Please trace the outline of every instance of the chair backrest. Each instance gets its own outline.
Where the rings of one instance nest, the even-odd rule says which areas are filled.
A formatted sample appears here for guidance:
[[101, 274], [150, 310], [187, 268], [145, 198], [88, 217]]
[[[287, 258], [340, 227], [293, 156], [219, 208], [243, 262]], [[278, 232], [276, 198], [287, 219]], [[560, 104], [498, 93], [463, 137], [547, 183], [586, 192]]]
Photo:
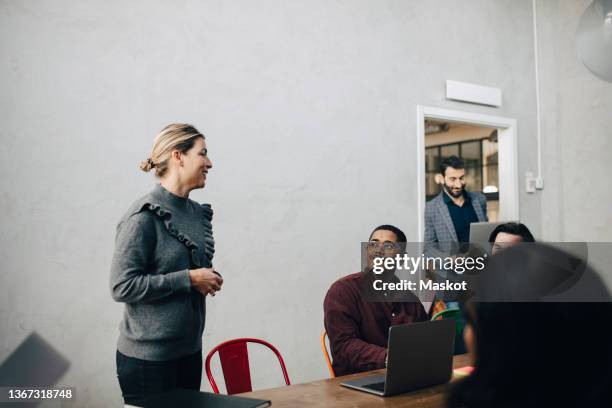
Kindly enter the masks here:
[[441, 311], [432, 316], [431, 320], [454, 319], [456, 323], [455, 330], [455, 340], [454, 355], [466, 353], [465, 345], [463, 339], [463, 331], [465, 324], [463, 317], [460, 310], [456, 308], [449, 308]]
[[210, 362], [214, 354], [218, 352], [224, 377], [227, 393], [229, 395], [252, 391], [251, 379], [248, 356], [247, 343], [257, 343], [266, 346], [275, 354], [279, 361], [286, 385], [290, 385], [290, 382], [284, 361], [278, 350], [271, 344], [263, 340], [252, 338], [239, 338], [224, 342], [218, 345], [209, 352], [205, 361], [205, 370], [212, 388], [215, 393], [219, 393], [219, 390], [212, 374], [210, 367]]
[[331, 378], [335, 378], [335, 375], [327, 346], [327, 342], [326, 341], [327, 335], [326, 330], [323, 330], [320, 337], [322, 351], [329, 371], [330, 375]]

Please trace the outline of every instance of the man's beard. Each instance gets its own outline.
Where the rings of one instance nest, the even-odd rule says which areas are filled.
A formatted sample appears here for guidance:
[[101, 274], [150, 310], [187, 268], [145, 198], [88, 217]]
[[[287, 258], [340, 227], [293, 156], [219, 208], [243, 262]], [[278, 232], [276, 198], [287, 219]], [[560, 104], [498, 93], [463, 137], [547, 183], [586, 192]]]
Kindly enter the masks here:
[[452, 187], [449, 187], [445, 182], [444, 187], [445, 191], [452, 197], [457, 198], [462, 196], [465, 190], [465, 186], [461, 186], [463, 187], [457, 192], [453, 191]]

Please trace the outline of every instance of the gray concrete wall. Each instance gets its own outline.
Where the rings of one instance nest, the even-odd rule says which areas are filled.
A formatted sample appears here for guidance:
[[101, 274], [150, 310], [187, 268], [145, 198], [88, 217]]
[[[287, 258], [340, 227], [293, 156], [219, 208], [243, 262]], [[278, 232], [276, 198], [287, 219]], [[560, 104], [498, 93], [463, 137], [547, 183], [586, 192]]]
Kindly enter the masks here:
[[[327, 377], [318, 341], [322, 323], [322, 300], [331, 281], [359, 269], [359, 244], [378, 223], [395, 223], [416, 241], [416, 104], [440, 106], [515, 118], [518, 122], [519, 174], [536, 170], [536, 124], [531, 1], [332, 1], [137, 2], [5, 1], [0, 2], [0, 136], [0, 168], [5, 176], [0, 184], [0, 254], [3, 264], [0, 279], [0, 360], [34, 329], [72, 360], [72, 367], [61, 383], [78, 387], [78, 406], [99, 407], [120, 405], [121, 400], [115, 374], [114, 349], [122, 307], [109, 298], [108, 279], [115, 224], [130, 203], [152, 187], [153, 176], [139, 172], [136, 165], [148, 155], [153, 136], [167, 123], [187, 120], [206, 133], [213, 165], [206, 190], [194, 193], [192, 198], [212, 203], [217, 247], [215, 265], [227, 279], [221, 295], [209, 300], [204, 352], [229, 337], [252, 336], [272, 341], [284, 354], [293, 383]], [[520, 216], [539, 237], [609, 240], [610, 162], [610, 86], [589, 75], [575, 60], [573, 33], [584, 3], [568, 1], [542, 3], [542, 65], [546, 191], [533, 195], [520, 192]], [[504, 107], [497, 109], [445, 101], [444, 80], [451, 79], [499, 87], [504, 91]], [[254, 353], [254, 385], [259, 388], [283, 384], [281, 378], [263, 353]], [[582, 198], [590, 199], [588, 211]]]
[[538, 13], [552, 17], [544, 18], [539, 26], [541, 69], [541, 96], [543, 136], [543, 170], [547, 188], [542, 193], [542, 234], [550, 240], [577, 241], [611, 241], [612, 214], [609, 210], [612, 197], [610, 175], [612, 155], [612, 84], [601, 80], [590, 73], [578, 59], [575, 44], [575, 35], [580, 16], [591, 1], [570, 1], [545, 0], [539, 2]]

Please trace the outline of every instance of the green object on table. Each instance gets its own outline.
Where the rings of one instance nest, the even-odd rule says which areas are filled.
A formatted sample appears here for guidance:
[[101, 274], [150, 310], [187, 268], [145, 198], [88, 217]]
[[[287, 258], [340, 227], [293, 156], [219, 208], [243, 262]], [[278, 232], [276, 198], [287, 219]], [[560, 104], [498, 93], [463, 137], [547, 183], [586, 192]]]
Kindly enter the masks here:
[[454, 355], [465, 353], [465, 347], [463, 339], [463, 331], [465, 324], [461, 311], [457, 308], [450, 308], [441, 311], [435, 314], [431, 319], [432, 321], [440, 319], [454, 319], [456, 323], [455, 330], [455, 348]]

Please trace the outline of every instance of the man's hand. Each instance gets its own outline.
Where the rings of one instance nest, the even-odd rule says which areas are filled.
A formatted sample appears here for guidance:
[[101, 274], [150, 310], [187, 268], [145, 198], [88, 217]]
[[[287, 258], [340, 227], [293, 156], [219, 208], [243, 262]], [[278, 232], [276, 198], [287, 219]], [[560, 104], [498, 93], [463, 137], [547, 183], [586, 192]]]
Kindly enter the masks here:
[[189, 275], [192, 287], [196, 290], [204, 295], [211, 294], [211, 296], [215, 296], [216, 292], [220, 290], [223, 283], [223, 279], [219, 275], [214, 272], [212, 268], [199, 268], [201, 269], [189, 270]]

